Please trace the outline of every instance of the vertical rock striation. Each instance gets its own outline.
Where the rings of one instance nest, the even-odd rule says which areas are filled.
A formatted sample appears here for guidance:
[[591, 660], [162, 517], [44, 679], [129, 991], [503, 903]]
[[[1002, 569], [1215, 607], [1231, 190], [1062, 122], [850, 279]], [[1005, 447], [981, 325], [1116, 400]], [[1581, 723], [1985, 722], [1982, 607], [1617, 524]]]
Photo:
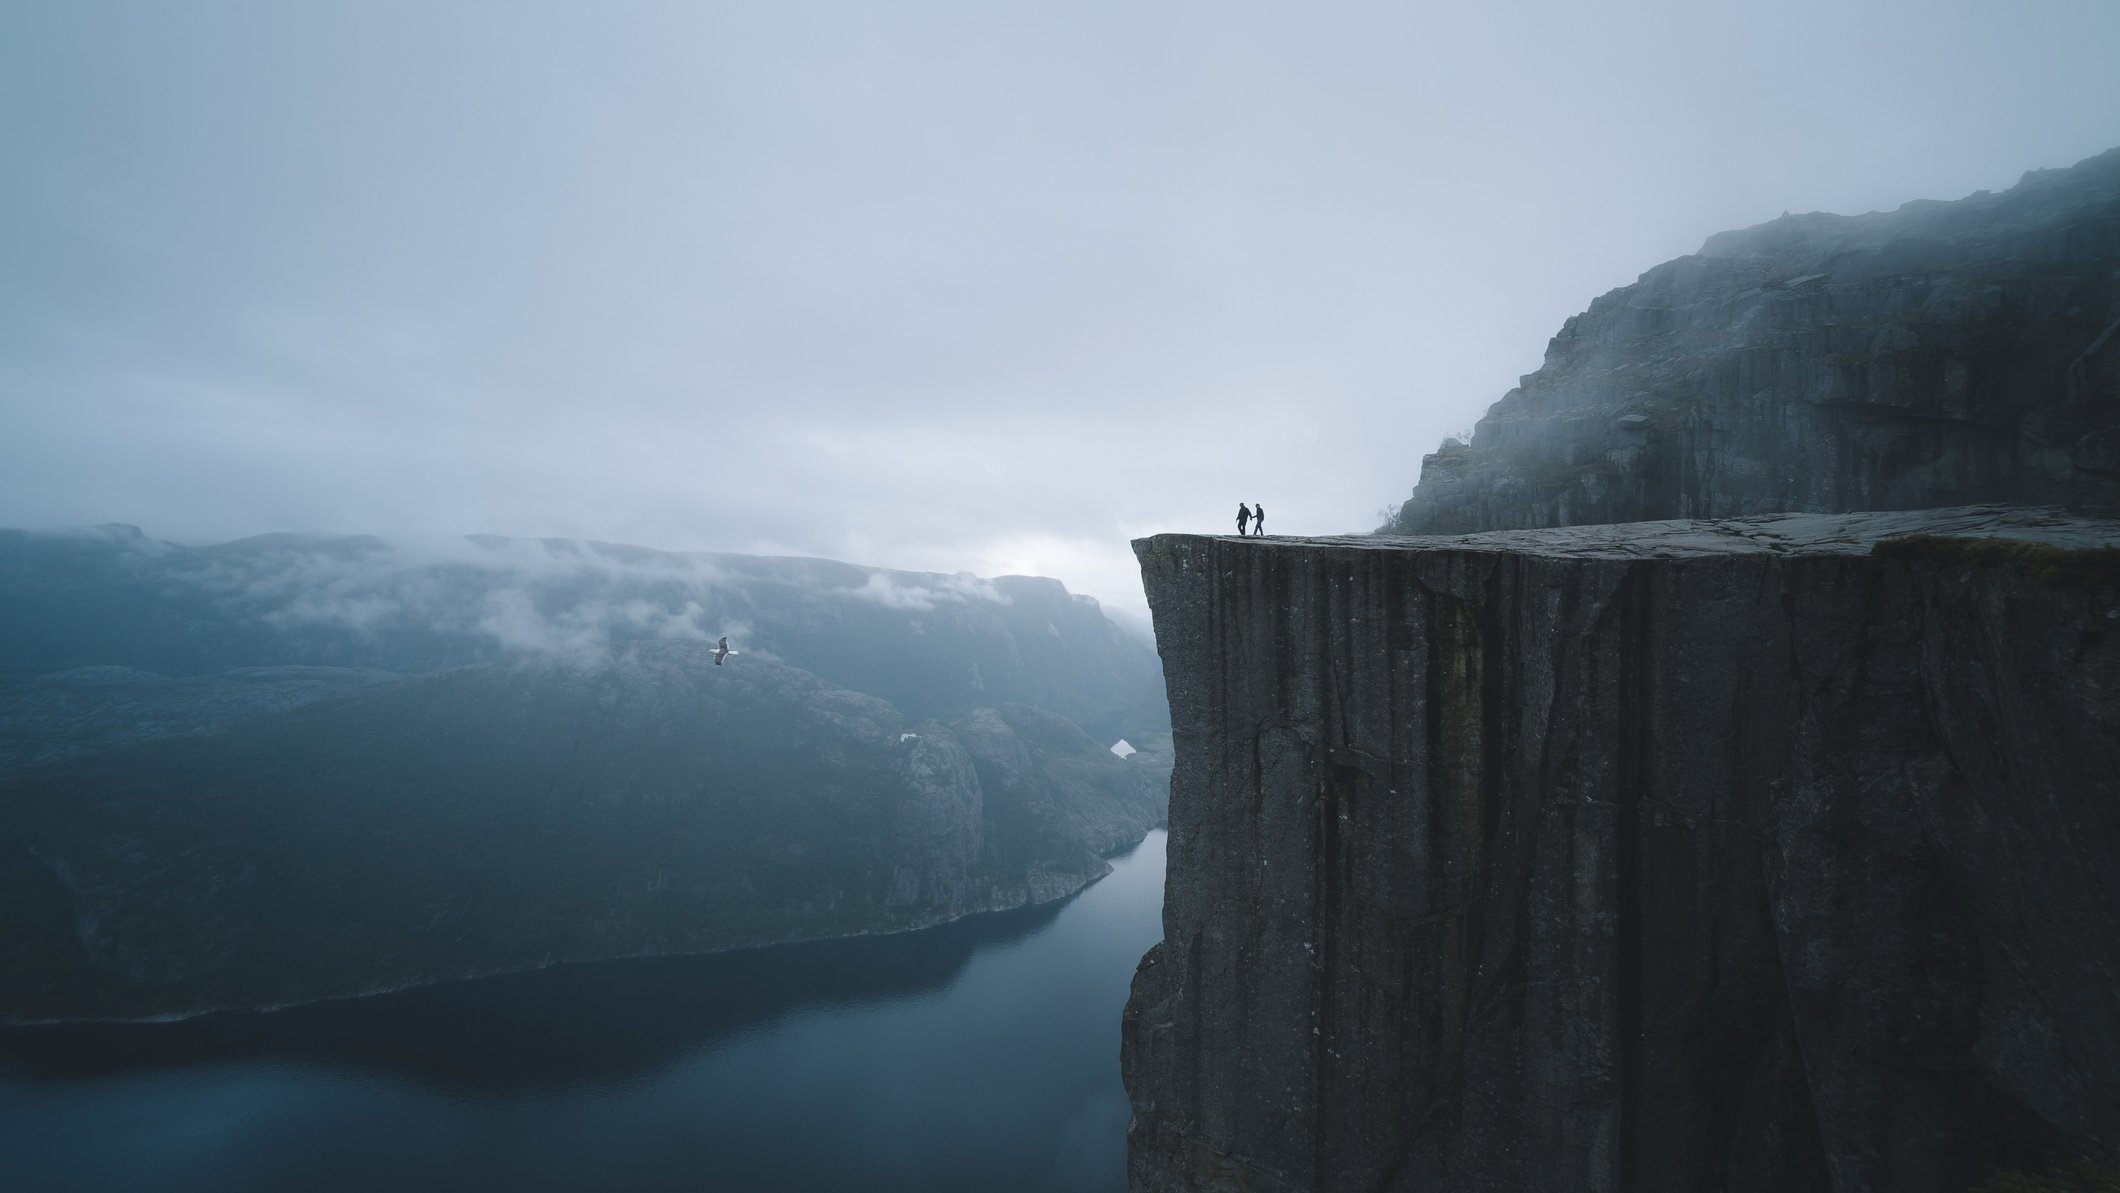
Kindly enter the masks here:
[[1961, 509], [1506, 532], [1451, 539], [1242, 540], [1165, 535], [1136, 542], [1168, 678], [1178, 762], [1171, 795], [1166, 934], [1138, 971], [1122, 1030], [1134, 1191], [1962, 1189], [1985, 1168], [2120, 1151], [2120, 523], [2045, 512]]

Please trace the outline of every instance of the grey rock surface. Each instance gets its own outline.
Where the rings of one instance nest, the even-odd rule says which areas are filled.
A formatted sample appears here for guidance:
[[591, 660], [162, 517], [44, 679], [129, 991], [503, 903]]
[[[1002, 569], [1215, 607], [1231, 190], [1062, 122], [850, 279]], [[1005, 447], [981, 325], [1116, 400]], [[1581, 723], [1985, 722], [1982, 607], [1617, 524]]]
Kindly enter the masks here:
[[1136, 541], [1170, 689], [1175, 745], [1164, 940], [1142, 960], [1121, 1029], [1133, 1190], [1962, 1190], [1987, 1170], [2120, 1153], [2120, 522], [2041, 510], [1987, 509], [1565, 528], [1451, 538], [1264, 540], [1167, 535]]
[[1571, 318], [1549, 344], [1543, 366], [1491, 407], [1468, 444], [1450, 442], [1424, 460], [1417, 489], [1382, 529], [1396, 533], [1440, 533], [1797, 511], [1930, 508], [1981, 502], [2064, 504], [2110, 513], [2120, 502], [2120, 148], [2062, 170], [2033, 171], [2011, 190], [1857, 216], [1802, 214], [1711, 237], [1699, 253], [1660, 265]]

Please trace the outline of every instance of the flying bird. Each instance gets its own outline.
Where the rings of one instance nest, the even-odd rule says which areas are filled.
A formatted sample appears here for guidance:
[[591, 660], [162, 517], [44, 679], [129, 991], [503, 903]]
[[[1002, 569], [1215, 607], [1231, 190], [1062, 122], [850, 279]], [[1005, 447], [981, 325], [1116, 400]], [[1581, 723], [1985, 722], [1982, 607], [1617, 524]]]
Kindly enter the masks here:
[[722, 665], [725, 658], [734, 653], [730, 648], [726, 636], [719, 638], [718, 647], [713, 653], [714, 662], [717, 666]]

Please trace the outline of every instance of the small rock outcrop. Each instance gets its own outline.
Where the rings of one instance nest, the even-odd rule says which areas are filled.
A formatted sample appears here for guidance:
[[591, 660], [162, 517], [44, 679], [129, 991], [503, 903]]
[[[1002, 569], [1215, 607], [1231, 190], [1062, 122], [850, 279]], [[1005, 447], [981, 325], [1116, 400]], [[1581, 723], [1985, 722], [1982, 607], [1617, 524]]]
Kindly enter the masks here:
[[1424, 459], [1418, 487], [1382, 530], [1392, 533], [1441, 533], [1801, 511], [1926, 508], [1977, 503], [2060, 504], [2109, 513], [2120, 506], [2120, 148], [2065, 169], [2030, 172], [2011, 190], [1857, 216], [1802, 214], [1711, 237], [1697, 254], [1668, 262], [1592, 302], [1550, 341], [1543, 366], [1488, 410], [1469, 444], [1452, 441]]
[[1176, 743], [1164, 940], [1142, 960], [1122, 1027], [1132, 1190], [1171, 1190], [1962, 1190], [1991, 1170], [2120, 1151], [2120, 523], [2047, 510], [1957, 509], [1918, 513], [1779, 516], [1410, 539], [1254, 540], [1168, 535], [1136, 541], [1169, 685]]

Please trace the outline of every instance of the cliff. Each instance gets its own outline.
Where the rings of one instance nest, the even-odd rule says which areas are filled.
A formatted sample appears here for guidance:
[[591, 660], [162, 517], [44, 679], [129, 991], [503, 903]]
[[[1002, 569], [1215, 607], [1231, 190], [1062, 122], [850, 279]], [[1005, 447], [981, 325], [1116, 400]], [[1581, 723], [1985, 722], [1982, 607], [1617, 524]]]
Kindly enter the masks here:
[[1408, 539], [1250, 540], [1167, 535], [1136, 541], [1169, 685], [1175, 741], [1164, 940], [1142, 960], [1123, 1024], [1133, 1190], [1175, 1191], [1964, 1189], [1984, 1171], [2120, 1150], [2120, 524], [2043, 510], [1968, 508], [1907, 514], [1793, 515]]
[[2030, 172], [2011, 190], [1857, 216], [1806, 213], [1711, 237], [1697, 254], [1661, 264], [1569, 320], [1549, 344], [1542, 367], [1490, 408], [1468, 444], [1452, 439], [1424, 459], [1417, 489], [1383, 529], [1393, 533], [1440, 533], [1781, 512], [1925, 508], [1976, 503], [2063, 504], [2109, 512], [2120, 505], [2120, 148], [2065, 169]]

